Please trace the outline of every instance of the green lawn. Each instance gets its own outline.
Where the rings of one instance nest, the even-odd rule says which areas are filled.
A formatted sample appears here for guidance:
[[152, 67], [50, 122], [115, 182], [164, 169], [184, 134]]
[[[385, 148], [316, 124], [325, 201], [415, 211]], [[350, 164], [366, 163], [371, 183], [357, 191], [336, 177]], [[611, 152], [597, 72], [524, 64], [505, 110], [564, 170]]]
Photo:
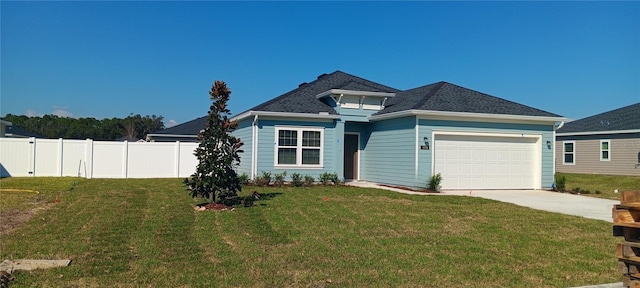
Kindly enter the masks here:
[[[640, 176], [619, 176], [607, 175], [585, 174], [556, 173], [560, 176], [566, 176], [566, 191], [574, 191], [574, 189], [578, 188], [582, 191], [581, 195], [584, 195], [601, 198], [619, 200], [620, 198], [620, 194], [614, 192], [617, 188], [618, 192], [627, 191], [640, 191]], [[590, 191], [585, 195], [584, 190]]]
[[[15, 188], [41, 190], [40, 197], [50, 206], [13, 231], [0, 236], [1, 259], [74, 259], [69, 267], [18, 273], [15, 287], [41, 286], [50, 287], [401, 287], [567, 287], [621, 281], [621, 275], [616, 272], [615, 245], [622, 240], [611, 236], [611, 223], [539, 211], [474, 197], [408, 195], [379, 190], [349, 187], [281, 188], [255, 188], [265, 196], [249, 208], [237, 208], [233, 211], [195, 212], [192, 207], [203, 200], [190, 198], [178, 179], [80, 180], [74, 190], [69, 191], [73, 178], [0, 179], [0, 188]], [[2, 205], [3, 213], [18, 205], [22, 209], [30, 206], [14, 202]], [[249, 194], [253, 187], [246, 187], [242, 194]], [[60, 203], [52, 203], [57, 195]]]

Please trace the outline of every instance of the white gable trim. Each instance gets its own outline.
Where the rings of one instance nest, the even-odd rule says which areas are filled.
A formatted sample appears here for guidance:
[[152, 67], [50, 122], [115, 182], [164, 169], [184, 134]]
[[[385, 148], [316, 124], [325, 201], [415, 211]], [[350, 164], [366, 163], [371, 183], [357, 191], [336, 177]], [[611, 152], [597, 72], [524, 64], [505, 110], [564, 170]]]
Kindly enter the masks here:
[[395, 97], [396, 93], [383, 92], [361, 91], [350, 90], [336, 89], [331, 89], [329, 90], [321, 93], [317, 95], [316, 94], [316, 99], [319, 99], [327, 96], [334, 95], [338, 95], [342, 94], [345, 95], [366, 96], [389, 97]]

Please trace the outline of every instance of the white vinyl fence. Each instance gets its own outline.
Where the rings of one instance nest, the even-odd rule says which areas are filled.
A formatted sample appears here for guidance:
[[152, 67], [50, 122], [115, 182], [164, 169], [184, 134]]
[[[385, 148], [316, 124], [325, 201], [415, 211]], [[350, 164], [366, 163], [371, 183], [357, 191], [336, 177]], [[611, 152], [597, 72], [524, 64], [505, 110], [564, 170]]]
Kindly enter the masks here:
[[193, 154], [199, 143], [183, 142], [128, 142], [80, 140], [23, 138], [0, 138], [0, 177], [50, 176], [71, 176], [89, 178], [172, 178], [187, 177], [194, 172], [198, 163], [196, 158]]

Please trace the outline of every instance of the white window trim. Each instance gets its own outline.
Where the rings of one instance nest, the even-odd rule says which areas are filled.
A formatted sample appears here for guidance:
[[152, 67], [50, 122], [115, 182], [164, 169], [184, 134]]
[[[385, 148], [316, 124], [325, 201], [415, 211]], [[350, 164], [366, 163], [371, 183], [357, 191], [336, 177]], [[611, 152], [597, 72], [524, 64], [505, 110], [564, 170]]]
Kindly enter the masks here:
[[[610, 139], [601, 139], [600, 142], [599, 150], [600, 156], [600, 161], [611, 161], [611, 144], [612, 144]], [[607, 150], [603, 150], [602, 148], [602, 144], [605, 142], [609, 143], [608, 144], [608, 148]], [[604, 151], [607, 151], [608, 153], [608, 157], [607, 159], [603, 159], [602, 155]]]
[[[575, 165], [576, 159], [576, 145], [575, 141], [563, 141], [562, 144], [562, 155], [563, 165]], [[572, 163], [568, 163], [564, 161], [566, 160], [565, 156], [567, 152], [565, 150], [565, 144], [567, 143], [571, 143], [573, 146], [573, 152], [569, 152], [573, 154], [573, 161]]]
[[[316, 169], [323, 168], [324, 144], [324, 128], [322, 127], [289, 126], [274, 126], [274, 168], [285, 168], [308, 169]], [[292, 130], [297, 131], [298, 138], [296, 150], [296, 164], [278, 164], [278, 157], [279, 141], [278, 137], [281, 130]], [[320, 155], [319, 164], [302, 164], [302, 139], [303, 131], [316, 131], [320, 132]]]

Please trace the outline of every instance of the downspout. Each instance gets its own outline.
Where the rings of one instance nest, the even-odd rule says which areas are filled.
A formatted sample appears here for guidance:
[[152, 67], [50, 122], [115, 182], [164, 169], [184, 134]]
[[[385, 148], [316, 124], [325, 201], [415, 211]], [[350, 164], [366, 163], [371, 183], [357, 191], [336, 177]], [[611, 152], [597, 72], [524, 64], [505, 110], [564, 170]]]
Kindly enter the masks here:
[[556, 151], [556, 131], [564, 126], [565, 122], [566, 121], [561, 121], [556, 125], [554, 125], [553, 138], [552, 153], [553, 165], [552, 163], [553, 170], [552, 168], [553, 176], [553, 180], [552, 182], [555, 187], [556, 164], [556, 156], [557, 158]]
[[257, 127], [258, 115], [256, 114], [252, 123], [252, 153], [251, 174], [251, 179], [254, 180], [256, 179], [257, 169], [257, 133], [258, 135]]

